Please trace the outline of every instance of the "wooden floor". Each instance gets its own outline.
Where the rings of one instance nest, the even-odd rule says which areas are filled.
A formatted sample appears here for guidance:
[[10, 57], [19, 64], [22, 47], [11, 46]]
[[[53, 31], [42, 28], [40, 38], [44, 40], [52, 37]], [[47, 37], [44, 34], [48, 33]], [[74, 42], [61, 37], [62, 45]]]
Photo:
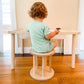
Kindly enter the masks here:
[[[55, 73], [54, 77], [51, 79], [47, 81], [37, 81], [31, 78], [29, 72], [30, 74], [30, 69], [31, 71], [33, 61], [31, 60], [33, 60], [32, 57], [16, 57], [15, 61], [16, 59], [15, 66], [16, 64], [15, 69], [16, 70], [11, 70], [10, 65], [10, 57], [5, 57], [7, 56], [1, 57], [0, 58], [0, 84], [84, 84], [84, 54], [80, 54], [79, 56], [76, 56], [76, 68], [74, 69], [71, 68], [71, 56], [53, 56], [52, 61], [52, 68], [54, 69]], [[41, 65], [41, 58], [37, 58], [39, 59], [39, 65]]]

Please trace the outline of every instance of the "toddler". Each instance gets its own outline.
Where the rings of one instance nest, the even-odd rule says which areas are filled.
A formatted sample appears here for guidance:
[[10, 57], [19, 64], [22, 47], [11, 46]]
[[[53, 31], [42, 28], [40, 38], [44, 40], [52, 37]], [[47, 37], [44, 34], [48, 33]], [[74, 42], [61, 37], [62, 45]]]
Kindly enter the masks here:
[[57, 45], [58, 44], [54, 41], [50, 41], [51, 38], [55, 36], [55, 35], [59, 33], [59, 30], [55, 30], [54, 32], [50, 32], [49, 27], [46, 23], [43, 22], [43, 20], [47, 17], [48, 13], [46, 8], [44, 4], [41, 2], [35, 2], [32, 6], [29, 12], [29, 16], [34, 19], [31, 23], [27, 25], [27, 31], [30, 32], [31, 39], [32, 45], [32, 47], [33, 51], [39, 53], [40, 52], [41, 53], [48, 52], [54, 49]]

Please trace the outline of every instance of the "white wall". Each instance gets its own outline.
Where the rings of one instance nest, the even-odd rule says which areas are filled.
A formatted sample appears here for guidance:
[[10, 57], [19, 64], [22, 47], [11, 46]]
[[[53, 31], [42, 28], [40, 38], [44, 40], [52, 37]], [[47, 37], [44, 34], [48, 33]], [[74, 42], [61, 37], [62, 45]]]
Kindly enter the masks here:
[[46, 6], [48, 10], [48, 16], [46, 20], [45, 20], [48, 24], [50, 27], [50, 28], [54, 28], [53, 29], [57, 27], [58, 26], [63, 28], [61, 29], [72, 30], [77, 30], [78, 22], [77, 24], [78, 20], [78, 14], [79, 0], [16, 0], [16, 12], [17, 20], [16, 18], [17, 22], [17, 27], [20, 28], [25, 28], [27, 24], [31, 22], [33, 20], [29, 17], [28, 13], [28, 9], [29, 10], [31, 6], [35, 1], [39, 1], [43, 2]]
[[[10, 0], [10, 5], [11, 9], [10, 7], [11, 11], [11, 28], [12, 30], [16, 30], [17, 29], [16, 18], [16, 12], [15, 8], [16, 8], [15, 4], [15, 0]], [[17, 35], [15, 35], [15, 52], [18, 52], [18, 41], [17, 43], [18, 39], [17, 41]]]
[[80, 50], [83, 50], [84, 52], [84, 0], [80, 0], [79, 11], [79, 27], [78, 27], [80, 32], [81, 32], [80, 38], [80, 42], [78, 43], [80, 43], [79, 47], [80, 45]]
[[[16, 2], [16, 14], [17, 28], [26, 28], [27, 24], [28, 24], [33, 20], [29, 17], [28, 13], [28, 9], [29, 10], [31, 6], [35, 1], [39, 1], [43, 2], [46, 6], [48, 10], [48, 16], [45, 20], [45, 23], [46, 21], [51, 29], [55, 29], [57, 27], [61, 27], [61, 28], [69, 31], [70, 30], [78, 30], [78, 14], [79, 0], [15, 0]], [[30, 46], [28, 44], [29, 41], [26, 41], [24, 42], [25, 46], [26, 47]], [[20, 40], [19, 43], [20, 45]]]
[[0, 53], [4, 52], [3, 51], [3, 34], [2, 21], [2, 11], [1, 4], [1, 0], [0, 1]]

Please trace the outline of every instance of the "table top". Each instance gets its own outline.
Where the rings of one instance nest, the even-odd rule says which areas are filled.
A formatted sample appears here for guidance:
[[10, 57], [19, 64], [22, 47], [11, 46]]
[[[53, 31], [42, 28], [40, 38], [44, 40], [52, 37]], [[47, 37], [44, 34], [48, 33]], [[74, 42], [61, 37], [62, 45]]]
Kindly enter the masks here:
[[[80, 32], [78, 31], [70, 31], [60, 30], [59, 34], [63, 35], [62, 34], [64, 35], [65, 34], [80, 34]], [[23, 30], [11, 30], [13, 31], [8, 31], [9, 34], [18, 34], [29, 33], [27, 31]], [[55, 30], [51, 30], [49, 31], [53, 31]]]

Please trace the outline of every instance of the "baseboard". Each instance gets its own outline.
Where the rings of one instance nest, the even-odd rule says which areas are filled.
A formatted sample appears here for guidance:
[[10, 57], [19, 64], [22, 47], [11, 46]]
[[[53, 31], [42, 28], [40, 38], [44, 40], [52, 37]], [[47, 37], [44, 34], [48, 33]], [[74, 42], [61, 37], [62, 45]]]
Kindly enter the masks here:
[[[29, 57], [34, 56], [29, 53], [25, 53], [23, 54], [15, 54], [15, 57]], [[63, 53], [59, 54], [61, 53], [56, 53], [52, 56], [64, 56], [64, 54]], [[71, 55], [66, 55], [69, 56]]]
[[[32, 47], [24, 47], [24, 53], [29, 53], [29, 52]], [[20, 46], [16, 52], [15, 50], [15, 54], [22, 54], [21, 49], [21, 48]], [[68, 53], [61, 52], [65, 54], [63, 55], [72, 54], [72, 51], [70, 50], [64, 50]], [[55, 49], [55, 53], [60, 53], [60, 47], [56, 47]], [[79, 49], [76, 49], [76, 52], [74, 53], [79, 54]]]
[[[68, 50], [63, 50], [65, 51], [64, 53], [65, 55], [69, 54], [67, 55], [71, 54], [72, 54], [72, 50], [66, 49]], [[79, 54], [80, 51], [77, 47], [75, 50], [75, 54]]]

